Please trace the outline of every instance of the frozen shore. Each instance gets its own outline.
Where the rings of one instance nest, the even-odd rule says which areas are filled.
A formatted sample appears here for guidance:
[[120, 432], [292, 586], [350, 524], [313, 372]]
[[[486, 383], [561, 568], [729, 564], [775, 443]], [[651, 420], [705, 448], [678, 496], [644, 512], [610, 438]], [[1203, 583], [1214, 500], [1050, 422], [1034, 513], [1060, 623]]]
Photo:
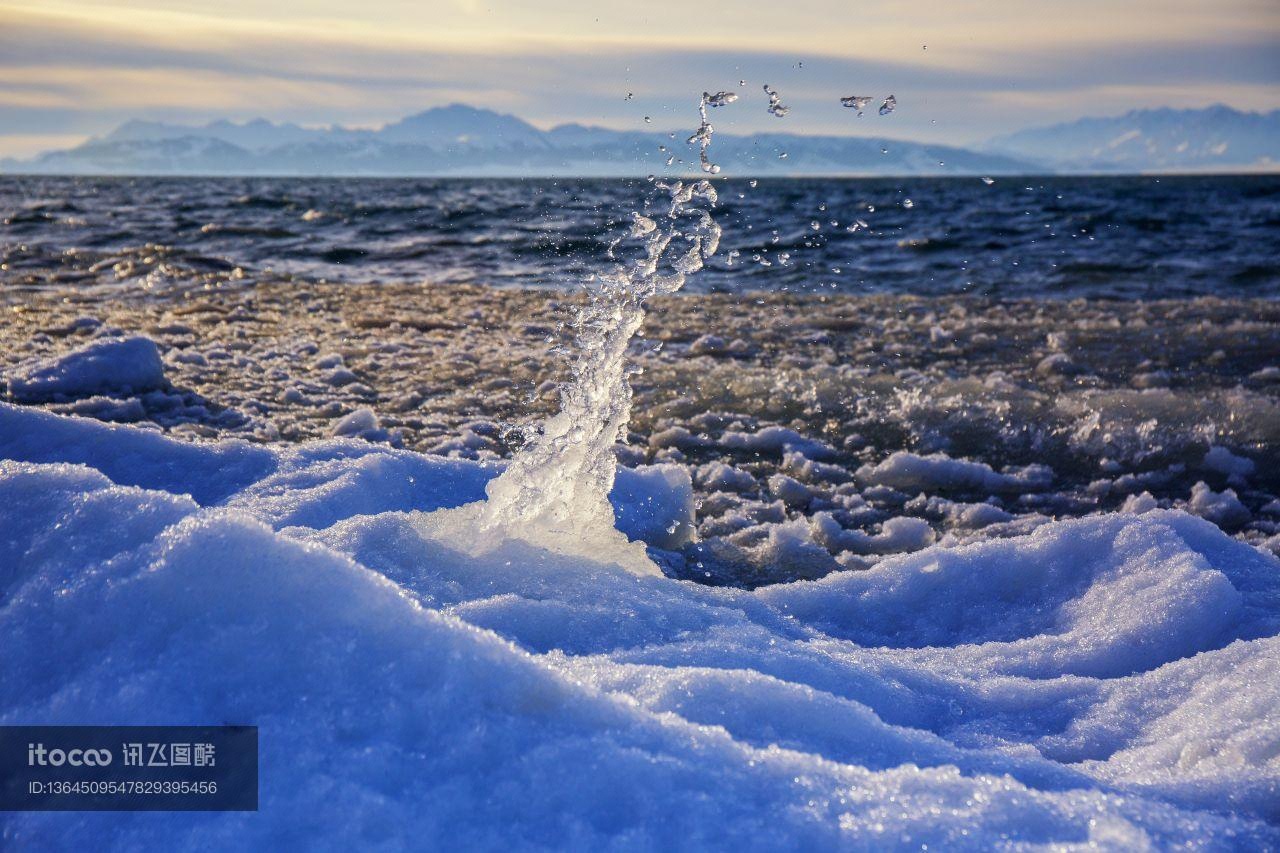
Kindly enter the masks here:
[[[1090, 843], [1102, 849], [1268, 849], [1280, 844], [1280, 681], [1280, 561], [1181, 511], [1159, 510], [1044, 523], [1029, 535], [885, 558], [872, 568], [745, 591], [633, 574], [616, 566], [509, 541], [478, 557], [422, 533], [432, 510], [475, 500], [494, 465], [425, 455], [353, 438], [266, 445], [233, 439], [196, 443], [143, 429], [0, 404], [0, 723], [250, 722], [261, 727], [261, 805], [259, 813], [9, 813], [0, 822], [5, 847], [55, 849], [470, 847], [637, 848], [971, 849]], [[648, 541], [657, 560], [693, 509], [688, 481], [664, 468], [622, 474], [612, 500], [628, 533]]]
[[[1176, 507], [1208, 519], [1241, 541], [1276, 551], [1280, 546], [1280, 311], [1275, 302], [1214, 299], [1134, 302], [700, 295], [656, 300], [640, 342], [633, 346], [635, 403], [623, 465], [669, 463], [686, 469], [693, 483], [697, 540], [671, 553], [668, 573], [708, 583], [750, 587], [872, 565], [890, 554], [1027, 533], [1052, 519]], [[457, 458], [497, 461], [522, 444], [525, 429], [554, 410], [573, 298], [560, 293], [479, 288], [333, 285], [293, 282], [166, 294], [100, 289], [24, 295], [0, 329], [0, 396], [47, 410], [142, 426], [186, 438], [238, 437], [263, 444], [342, 436]]]
[[920, 849], [1089, 844], [1106, 849], [1280, 846], [1280, 562], [1277, 558], [1280, 309], [1268, 302], [1058, 303], [696, 296], [657, 301], [635, 355], [635, 412], [610, 501], [620, 549], [515, 537], [479, 542], [464, 505], [480, 500], [530, 423], [553, 407], [569, 298], [541, 292], [291, 284], [163, 295], [80, 291], [8, 305], [0, 339], [0, 609], [0, 723], [252, 723], [261, 727], [261, 810], [256, 814], [7, 814], [0, 839], [18, 847], [461, 847]]

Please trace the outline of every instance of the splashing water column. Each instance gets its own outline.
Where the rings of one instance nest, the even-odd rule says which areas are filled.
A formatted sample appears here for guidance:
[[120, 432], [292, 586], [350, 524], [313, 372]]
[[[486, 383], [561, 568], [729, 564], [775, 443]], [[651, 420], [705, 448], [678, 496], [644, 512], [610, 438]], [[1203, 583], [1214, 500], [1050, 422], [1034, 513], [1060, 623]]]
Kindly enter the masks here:
[[561, 390], [561, 411], [546, 421], [540, 434], [516, 455], [505, 472], [487, 485], [487, 500], [425, 516], [421, 527], [425, 535], [471, 553], [484, 553], [509, 540], [520, 540], [559, 554], [615, 563], [638, 574], [660, 575], [640, 542], [631, 542], [615, 528], [614, 512], [608, 500], [616, 472], [614, 448], [629, 421], [632, 393], [627, 377], [626, 349], [645, 319], [645, 301], [654, 295], [677, 292], [717, 249], [721, 232], [708, 211], [718, 201], [714, 187], [707, 181], [656, 184], [670, 198], [666, 212], [655, 219], [636, 214], [629, 236], [642, 241], [642, 254], [601, 276], [599, 288], [575, 320], [579, 350], [570, 381]]

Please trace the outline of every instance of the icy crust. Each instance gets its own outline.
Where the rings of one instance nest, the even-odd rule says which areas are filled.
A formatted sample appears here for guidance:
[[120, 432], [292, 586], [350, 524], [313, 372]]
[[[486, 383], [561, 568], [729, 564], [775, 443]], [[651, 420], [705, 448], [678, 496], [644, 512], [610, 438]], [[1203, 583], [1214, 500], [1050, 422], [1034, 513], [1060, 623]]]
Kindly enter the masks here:
[[[1117, 510], [1182, 509], [1212, 521], [1241, 541], [1280, 551], [1280, 303], [1264, 300], [1016, 301], [766, 294], [656, 297], [624, 360], [636, 398], [623, 441], [613, 449], [623, 465], [668, 464], [685, 467], [693, 478], [697, 546], [685, 545], [666, 565], [688, 579], [749, 587], [871, 565], [888, 554], [1025, 534], [1052, 520]], [[575, 295], [466, 286], [341, 285], [296, 280], [158, 294], [77, 289], [23, 296], [0, 325], [0, 399], [19, 401], [33, 365], [63, 365], [84, 353], [144, 334], [162, 356], [164, 384], [145, 391], [121, 384], [28, 402], [50, 411], [154, 427], [170, 435], [274, 442], [339, 437], [484, 462], [507, 458], [533, 438], [556, 444], [535, 426], [558, 410]], [[597, 446], [588, 467], [608, 461]]]
[[[255, 814], [8, 813], [0, 822], [4, 846], [25, 849], [553, 847], [557, 848], [964, 849], [1093, 843], [1105, 849], [1175, 848], [1266, 849], [1280, 845], [1280, 561], [1185, 513], [1156, 510], [1045, 524], [1029, 536], [883, 558], [873, 569], [748, 591], [635, 575], [616, 567], [508, 541], [477, 558], [417, 532], [429, 509], [471, 501], [492, 473], [486, 466], [343, 441], [253, 449], [273, 459], [252, 473], [218, 466], [243, 444], [190, 445], [139, 431], [6, 407], [0, 433], [5, 448], [35, 448], [34, 433], [62, 429], [37, 461], [0, 461], [0, 722], [93, 722], [254, 723], [262, 728], [261, 810]], [[675, 504], [666, 517], [687, 513], [688, 488], [659, 472], [635, 487], [641, 502]], [[121, 459], [141, 441], [153, 467], [130, 479]]]

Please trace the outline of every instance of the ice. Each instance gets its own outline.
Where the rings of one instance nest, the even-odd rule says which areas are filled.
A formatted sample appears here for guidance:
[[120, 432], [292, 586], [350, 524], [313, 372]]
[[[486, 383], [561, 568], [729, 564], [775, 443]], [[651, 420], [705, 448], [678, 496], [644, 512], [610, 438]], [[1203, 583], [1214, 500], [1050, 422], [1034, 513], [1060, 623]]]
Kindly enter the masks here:
[[7, 376], [8, 388], [14, 399], [24, 402], [34, 402], [112, 392], [140, 392], [163, 387], [165, 383], [164, 367], [156, 344], [147, 337], [135, 336], [124, 338], [106, 338], [93, 342], [62, 356], [20, 365]]
[[756, 480], [750, 473], [721, 462], [710, 462], [698, 468], [696, 477], [698, 484], [709, 491], [748, 492], [758, 489], [758, 484]]
[[834, 449], [823, 442], [805, 437], [793, 429], [777, 426], [769, 426], [752, 433], [736, 431], [726, 431], [719, 442], [723, 447], [739, 450], [747, 450], [761, 453], [782, 454], [786, 452], [797, 452], [814, 459], [831, 458], [835, 453]]
[[[1155, 508], [1042, 524], [1031, 535], [880, 557], [866, 570], [851, 551], [838, 562], [818, 540], [849, 532], [826, 521], [758, 513], [760, 532], [748, 537], [763, 558], [809, 563], [825, 579], [777, 584], [750, 591], [633, 574], [605, 559], [568, 555], [516, 538], [474, 555], [418, 533], [428, 512], [478, 499], [501, 465], [442, 458], [348, 438], [274, 446], [182, 442], [151, 431], [0, 405], [0, 719], [5, 722], [95, 723], [254, 723], [261, 728], [261, 807], [258, 813], [8, 813], [2, 826], [5, 845], [16, 849], [498, 848], [977, 849], [1094, 844], [1109, 850], [1206, 846], [1266, 850], [1280, 845], [1280, 678], [1280, 561], [1181, 511]], [[675, 572], [692, 510], [687, 468], [620, 470], [612, 500], [619, 520], [644, 531], [656, 561]], [[923, 470], [962, 471], [964, 484], [1012, 475], [932, 461]], [[874, 551], [891, 551], [915, 532], [890, 518]], [[706, 479], [748, 485], [728, 471], [709, 468]]]
[[[841, 511], [849, 494], [835, 494], [862, 465], [877, 465], [899, 450], [987, 464], [996, 472], [1036, 463], [1052, 465], [1054, 478], [1049, 488], [994, 492], [1012, 521], [977, 527], [958, 511], [905, 511], [931, 521], [940, 540], [951, 544], [1027, 531], [1038, 519], [1076, 517], [1118, 509], [1130, 495], [1150, 492], [1162, 507], [1184, 506], [1196, 481], [1233, 490], [1254, 519], [1229, 532], [1248, 543], [1275, 548], [1280, 528], [1259, 509], [1280, 495], [1278, 387], [1249, 378], [1266, 359], [1276, 312], [1265, 300], [1010, 301], [785, 295], [689, 295], [659, 299], [645, 321], [646, 346], [631, 346], [627, 359], [642, 370], [621, 457], [630, 465], [665, 461], [696, 466], [719, 460], [750, 473], [761, 487], [779, 471], [801, 481], [816, 493], [805, 514], [835, 510], [842, 525], [873, 533], [921, 490], [908, 489], [900, 496], [854, 481], [872, 507], [849, 519]], [[163, 353], [168, 387], [132, 396], [114, 392], [38, 404], [44, 409], [160, 428], [173, 435], [275, 441], [330, 437], [337, 422], [359, 408], [371, 408], [390, 441], [411, 449], [486, 461], [509, 457], [521, 442], [505, 440], [494, 424], [529, 429], [556, 409], [565, 361], [547, 356], [547, 340], [581, 300], [563, 293], [461, 286], [327, 285], [298, 280], [243, 289], [201, 289], [175, 301], [124, 293], [41, 299], [36, 310], [14, 312], [0, 328], [2, 372], [31, 360], [56, 360], [106, 329], [143, 329]], [[803, 464], [780, 449], [722, 445], [725, 432], [750, 436], [773, 427], [827, 447]], [[737, 522], [699, 486], [699, 534], [705, 540]], [[1212, 466], [1214, 446], [1255, 464], [1244, 484]], [[1169, 388], [1136, 390], [1131, 377], [1157, 367], [1178, 378]], [[925, 493], [960, 503], [989, 503], [993, 493], [967, 488]], [[1053, 353], [1070, 353], [1074, 372], [1036, 373], [1038, 364]], [[70, 328], [89, 313], [102, 322], [88, 332], [44, 334]], [[333, 387], [324, 378], [341, 367], [359, 380]]]
[[931, 490], [942, 489], [981, 491], [990, 493], [1043, 490], [1053, 482], [1053, 472], [1047, 465], [1039, 464], [1007, 469], [999, 474], [987, 464], [954, 459], [941, 452], [924, 456], [904, 451], [898, 451], [880, 463], [859, 468], [856, 473], [858, 479], [876, 485], [881, 485], [903, 490]]
[[386, 430], [381, 428], [377, 417], [373, 410], [367, 407], [362, 407], [353, 411], [339, 420], [333, 428], [333, 435], [341, 437], [358, 437], [365, 438], [371, 441], [389, 441], [389, 434]]
[[1189, 512], [1209, 520], [1222, 527], [1237, 527], [1249, 521], [1252, 514], [1240, 501], [1236, 492], [1230, 488], [1215, 493], [1205, 482], [1201, 481], [1194, 484], [1187, 506]]
[[1157, 500], [1149, 491], [1144, 491], [1138, 494], [1129, 495], [1121, 506], [1121, 512], [1140, 514], [1157, 509], [1159, 505]]
[[1232, 453], [1229, 449], [1221, 446], [1216, 445], [1209, 448], [1204, 457], [1202, 464], [1208, 469], [1226, 476], [1232, 485], [1245, 485], [1256, 469], [1255, 463], [1249, 458]]
[[789, 476], [779, 473], [770, 477], [768, 481], [769, 492], [790, 508], [802, 508], [807, 506], [814, 497], [813, 492], [804, 484]]
[[868, 534], [860, 530], [844, 530], [830, 513], [817, 513], [811, 522], [815, 539], [833, 553], [848, 552], [859, 555], [897, 553], [919, 550], [933, 543], [935, 535], [930, 525], [923, 519], [911, 517], [899, 517], [886, 520], [878, 534]]

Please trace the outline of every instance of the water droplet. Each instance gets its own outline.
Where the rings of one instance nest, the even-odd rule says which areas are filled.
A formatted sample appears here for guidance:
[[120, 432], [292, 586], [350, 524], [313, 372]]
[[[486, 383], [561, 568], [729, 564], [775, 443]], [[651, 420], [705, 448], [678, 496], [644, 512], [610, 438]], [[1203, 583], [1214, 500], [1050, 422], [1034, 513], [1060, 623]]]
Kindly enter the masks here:
[[625, 101], [629, 101], [633, 99], [634, 95], [633, 93], [629, 92], [628, 92], [624, 99]]
[[714, 107], [724, 106], [738, 100], [738, 95], [734, 92], [720, 91], [714, 94], [703, 92], [703, 97], [709, 107]]
[[766, 83], [762, 88], [769, 97], [768, 112], [777, 117], [781, 118], [786, 116], [789, 112], [790, 108], [780, 103], [780, 95]]
[[644, 115], [644, 122], [647, 123], [652, 123], [652, 121], [651, 117], [646, 115], [645, 117]]
[[902, 202], [902, 206], [907, 209], [910, 209], [914, 207], [914, 203], [909, 197]]
[[995, 180], [991, 177], [983, 176], [981, 179], [983, 183], [989, 186], [994, 184]]
[[782, 152], [778, 154], [778, 158], [781, 159], [787, 159], [788, 157], [788, 153], [786, 152]]
[[889, 95], [880, 106], [878, 111], [881, 116], [887, 115], [893, 112], [896, 107], [896, 97], [893, 95]]
[[851, 95], [840, 99], [842, 106], [856, 110], [858, 116], [862, 116], [864, 108], [874, 99], [870, 96], [863, 96]]
[[739, 97], [735, 92], [719, 91], [714, 94], [704, 91], [698, 107], [700, 119], [700, 126], [686, 141], [690, 144], [698, 144], [701, 167], [703, 171], [713, 175], [720, 173], [720, 167], [709, 160], [708, 149], [711, 143], [714, 130], [708, 119], [707, 111], [709, 107], [715, 108], [735, 102]]

